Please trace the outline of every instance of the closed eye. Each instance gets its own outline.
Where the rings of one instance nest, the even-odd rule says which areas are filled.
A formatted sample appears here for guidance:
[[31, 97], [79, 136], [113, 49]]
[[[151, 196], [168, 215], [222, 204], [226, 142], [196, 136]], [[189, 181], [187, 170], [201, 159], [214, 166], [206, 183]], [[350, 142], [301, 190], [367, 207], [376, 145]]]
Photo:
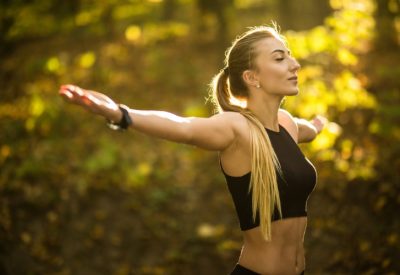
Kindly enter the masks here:
[[[276, 54], [276, 56], [279, 56], [279, 57], [275, 59], [275, 60], [279, 62], [279, 61], [283, 61], [285, 56], [286, 56], [286, 55], [291, 57], [291, 52], [288, 50], [281, 49], [279, 48], [280, 49], [275, 49], [271, 54], [277, 53]], [[280, 54], [281, 54], [280, 57], [279, 54]]]

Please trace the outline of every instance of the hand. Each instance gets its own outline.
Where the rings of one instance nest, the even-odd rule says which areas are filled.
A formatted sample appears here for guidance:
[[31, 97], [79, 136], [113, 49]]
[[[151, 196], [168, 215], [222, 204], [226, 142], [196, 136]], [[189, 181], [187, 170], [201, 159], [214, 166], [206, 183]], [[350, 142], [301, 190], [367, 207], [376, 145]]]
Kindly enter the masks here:
[[325, 117], [318, 115], [315, 118], [310, 121], [313, 126], [314, 126], [317, 131], [317, 134], [319, 134], [322, 130], [328, 121]]
[[74, 85], [62, 85], [60, 88], [59, 93], [67, 102], [71, 103], [76, 104], [83, 107], [87, 110], [95, 114], [101, 115], [112, 121], [120, 121], [122, 115], [117, 104], [111, 99], [107, 96], [101, 93], [94, 91], [86, 90]]

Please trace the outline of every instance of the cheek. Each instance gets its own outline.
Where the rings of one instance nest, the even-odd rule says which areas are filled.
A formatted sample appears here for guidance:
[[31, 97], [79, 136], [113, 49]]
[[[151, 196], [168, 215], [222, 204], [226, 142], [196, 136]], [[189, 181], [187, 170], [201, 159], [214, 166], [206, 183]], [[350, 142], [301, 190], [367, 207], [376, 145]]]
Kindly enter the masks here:
[[267, 83], [271, 83], [269, 84], [275, 83], [282, 80], [286, 75], [285, 73], [285, 69], [284, 71], [281, 66], [277, 66], [272, 65], [268, 66], [265, 66], [261, 71], [262, 80], [260, 81]]
[[269, 74], [278, 75], [284, 74], [287, 70], [287, 66], [285, 65], [283, 61], [281, 62], [269, 62], [265, 64], [264, 65], [261, 69], [265, 72]]

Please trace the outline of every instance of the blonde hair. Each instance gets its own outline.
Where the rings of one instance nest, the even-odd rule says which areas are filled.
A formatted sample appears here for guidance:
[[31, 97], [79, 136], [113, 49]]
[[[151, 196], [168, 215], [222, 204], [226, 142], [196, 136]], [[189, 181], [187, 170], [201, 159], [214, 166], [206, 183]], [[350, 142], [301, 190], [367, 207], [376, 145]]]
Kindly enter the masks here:
[[225, 68], [218, 73], [213, 79], [211, 84], [212, 100], [216, 106], [218, 112], [231, 111], [240, 113], [247, 119], [250, 131], [251, 161], [251, 176], [249, 190], [252, 194], [252, 203], [253, 219], [255, 222], [258, 212], [260, 217], [260, 228], [264, 238], [271, 241], [271, 219], [274, 214], [275, 204], [281, 217], [282, 216], [279, 192], [277, 181], [277, 172], [282, 175], [280, 164], [264, 127], [257, 117], [243, 104], [249, 95], [248, 89], [242, 77], [244, 71], [250, 69], [257, 69], [254, 65], [254, 60], [257, 55], [255, 43], [266, 38], [276, 38], [284, 42], [284, 38], [280, 34], [275, 24], [271, 27], [267, 26], [253, 27], [236, 39], [226, 53], [225, 64]]

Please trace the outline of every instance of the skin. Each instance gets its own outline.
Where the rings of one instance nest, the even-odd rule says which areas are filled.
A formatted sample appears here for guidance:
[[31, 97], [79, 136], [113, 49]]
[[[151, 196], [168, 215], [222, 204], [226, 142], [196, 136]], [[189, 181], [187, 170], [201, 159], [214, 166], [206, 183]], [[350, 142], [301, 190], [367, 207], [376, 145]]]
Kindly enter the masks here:
[[[224, 171], [231, 176], [240, 176], [249, 172], [251, 163], [249, 133], [247, 121], [241, 114], [233, 112], [225, 112], [207, 118], [187, 117], [182, 117], [166, 112], [129, 109], [129, 114], [133, 122], [132, 128], [148, 135], [176, 142], [190, 144], [205, 149], [220, 152], [221, 161]], [[249, 90], [248, 107], [259, 119], [264, 126], [272, 130], [278, 131], [280, 123], [285, 128], [296, 142], [305, 142], [313, 140], [322, 129], [326, 121], [323, 117], [317, 117], [311, 121], [294, 118], [286, 111], [279, 108], [284, 97], [298, 94], [297, 79], [295, 78], [300, 67], [296, 60], [291, 56], [286, 47], [280, 40], [273, 38], [266, 38], [256, 44], [257, 55], [255, 62], [257, 68], [243, 72], [243, 78]], [[298, 274], [305, 269], [303, 242], [307, 221], [307, 217], [299, 217], [272, 222], [272, 240], [268, 242], [264, 240], [258, 227], [243, 232], [244, 242], [239, 260], [240, 264], [261, 274]], [[120, 121], [122, 115], [116, 103], [104, 94], [79, 88], [73, 85], [63, 85], [60, 89], [60, 94], [66, 101], [80, 106], [95, 114], [103, 116], [111, 121]]]

